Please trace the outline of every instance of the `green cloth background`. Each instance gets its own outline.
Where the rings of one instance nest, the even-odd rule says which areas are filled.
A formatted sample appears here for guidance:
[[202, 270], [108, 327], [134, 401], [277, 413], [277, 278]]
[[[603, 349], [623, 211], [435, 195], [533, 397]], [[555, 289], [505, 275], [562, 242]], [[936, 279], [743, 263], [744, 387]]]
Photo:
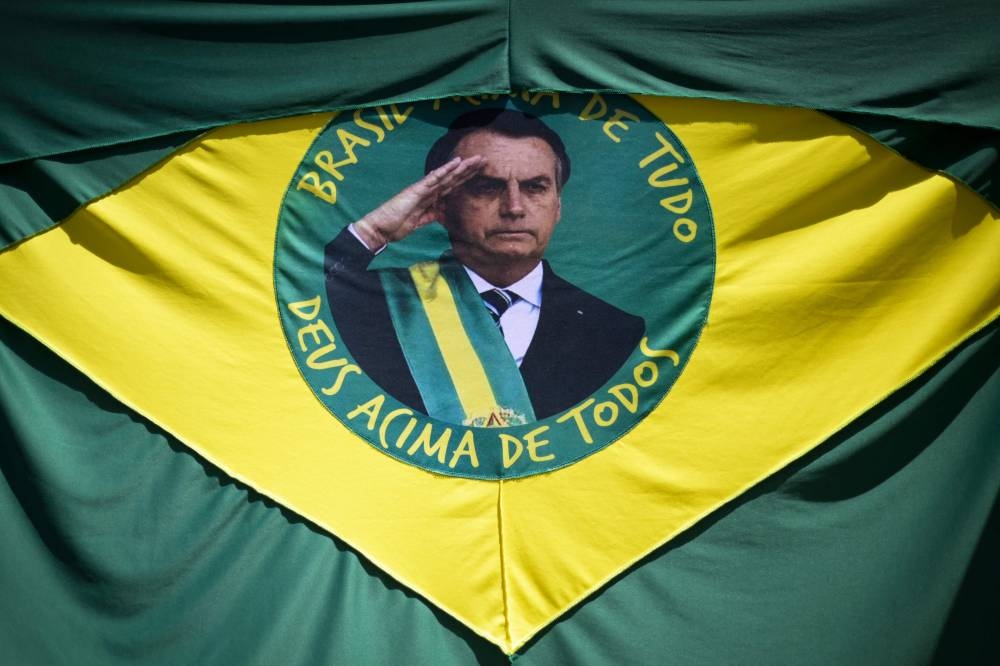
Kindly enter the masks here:
[[[0, 327], [0, 439], [0, 663], [77, 665], [150, 664], [500, 664], [508, 659], [490, 644], [392, 580], [340, 542], [226, 476], [145, 419], [126, 408], [24, 333], [5, 322]], [[516, 658], [517, 664], [845, 664], [990, 663], [997, 655], [994, 635], [1000, 607], [1000, 515], [996, 508], [1000, 474], [1000, 368], [1000, 333], [996, 325], [812, 453], [646, 559], [529, 643]]]
[[0, 249], [51, 226], [81, 204], [116, 187], [196, 135], [217, 125], [388, 101], [521, 89], [600, 90], [746, 101], [825, 110], [874, 136], [910, 159], [960, 179], [995, 203], [1000, 201], [1000, 46], [995, 27], [1000, 11], [994, 0], [965, 0], [948, 4], [904, 1], [768, 0], [741, 2], [702, 0], [426, 0], [419, 2], [336, 3], [198, 2], [155, 0], [145, 2], [42, 0], [32, 3], [0, 2], [0, 62], [9, 63], [0, 75]]
[[[990, 1], [932, 3], [813, 0], [697, 1], [430, 0], [422, 2], [322, 3], [47, 1], [0, 5], [0, 249], [56, 224], [76, 207], [115, 188], [202, 132], [222, 124], [370, 103], [515, 89], [604, 90], [725, 99], [821, 109], [877, 138], [910, 159], [954, 176], [996, 203], [1000, 121], [1000, 4]], [[0, 336], [0, 664], [427, 664], [506, 663], [501, 652], [381, 573], [339, 541], [230, 479], [111, 397], [6, 321]], [[1000, 339], [996, 324], [802, 460], [647, 558], [537, 637], [515, 657], [526, 664], [833, 664], [996, 663], [1000, 589]]]
[[84, 202], [109, 191], [202, 131], [223, 124], [392, 100], [410, 100], [526, 88], [568, 91], [601, 90], [735, 100], [822, 109], [869, 133], [909, 158], [958, 178], [996, 203], [1000, 197], [1000, 45], [995, 26], [1000, 10], [993, 0], [966, 0], [947, 5], [889, 0], [844, 3], [832, 0], [758, 0], [740, 3], [705, 0], [630, 0], [571, 2], [552, 0], [426, 0], [422, 2], [331, 3], [203, 2], [152, 0], [147, 2], [42, 0], [35, 3], [0, 3], [0, 61], [7, 63], [0, 78], [0, 211], [0, 249], [51, 226]]
[[740, 100], [874, 114], [1000, 130], [1000, 56], [995, 26], [997, 7], [992, 0], [916, 3], [905, 0], [758, 0], [751, 2], [676, 0], [442, 0], [418, 2], [200, 2], [153, 0], [147, 2], [42, 0], [34, 3], [5, 2], [0, 13], [0, 61], [7, 63], [0, 88], [0, 111], [5, 130], [0, 136], [0, 163], [208, 127], [224, 123], [396, 99], [411, 99], [516, 88], [595, 89]]

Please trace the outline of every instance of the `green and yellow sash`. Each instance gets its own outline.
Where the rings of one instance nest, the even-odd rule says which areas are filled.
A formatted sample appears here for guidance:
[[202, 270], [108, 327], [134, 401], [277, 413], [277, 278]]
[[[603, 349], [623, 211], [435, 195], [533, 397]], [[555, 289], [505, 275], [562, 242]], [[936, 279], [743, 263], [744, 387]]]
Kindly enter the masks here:
[[441, 420], [475, 426], [505, 426], [533, 422], [535, 418], [528, 394], [516, 363], [475, 288], [459, 263], [444, 256], [441, 261], [422, 262], [405, 269], [383, 270], [380, 274], [391, 317], [410, 371], [430, 416]]

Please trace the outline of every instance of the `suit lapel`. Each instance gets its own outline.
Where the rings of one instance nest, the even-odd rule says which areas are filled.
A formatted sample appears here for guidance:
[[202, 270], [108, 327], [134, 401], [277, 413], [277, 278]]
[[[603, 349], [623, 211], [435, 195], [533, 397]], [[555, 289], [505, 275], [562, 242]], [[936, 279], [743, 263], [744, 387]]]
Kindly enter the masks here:
[[554, 273], [547, 262], [543, 262], [542, 301], [538, 325], [521, 365], [520, 370], [530, 397], [535, 404], [541, 396], [552, 394], [554, 380], [559, 379], [550, 372], [553, 358], [565, 357], [565, 349], [568, 339], [572, 337], [572, 320], [575, 315], [573, 299], [567, 297], [570, 291], [567, 283]]

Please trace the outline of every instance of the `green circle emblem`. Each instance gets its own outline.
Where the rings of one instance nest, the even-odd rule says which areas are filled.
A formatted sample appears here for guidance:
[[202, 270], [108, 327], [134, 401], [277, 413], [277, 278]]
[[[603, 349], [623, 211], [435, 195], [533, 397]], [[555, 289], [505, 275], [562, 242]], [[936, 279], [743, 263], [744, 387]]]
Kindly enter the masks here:
[[[710, 203], [691, 157], [668, 126], [627, 95], [535, 93], [452, 98], [339, 112], [314, 141], [289, 184], [279, 218], [275, 252], [276, 303], [289, 348], [302, 375], [322, 404], [349, 429], [387, 455], [438, 474], [490, 480], [542, 474], [569, 465], [615, 442], [661, 404], [693, 352], [709, 311], [715, 273], [715, 237]], [[390, 201], [385, 219], [401, 207], [397, 195], [409, 187], [423, 187], [423, 223], [396, 233], [384, 249], [369, 247], [373, 240], [355, 223]], [[451, 173], [447, 159], [478, 151], [475, 161], [457, 167], [464, 175], [425, 178], [425, 168]], [[502, 124], [480, 125], [483, 118], [501, 118]], [[444, 145], [443, 159], [427, 155]]]

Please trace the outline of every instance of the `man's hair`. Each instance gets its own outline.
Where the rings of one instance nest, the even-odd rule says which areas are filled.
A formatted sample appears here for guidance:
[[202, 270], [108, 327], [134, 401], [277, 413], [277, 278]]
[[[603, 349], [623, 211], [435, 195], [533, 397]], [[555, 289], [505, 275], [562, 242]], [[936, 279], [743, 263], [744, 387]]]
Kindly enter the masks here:
[[517, 110], [492, 108], [494, 109], [479, 109], [463, 114], [454, 120], [445, 134], [434, 143], [429, 151], [425, 161], [425, 174], [445, 164], [453, 158], [455, 150], [463, 138], [477, 131], [486, 131], [512, 138], [522, 138], [535, 137], [544, 141], [550, 146], [556, 157], [556, 177], [559, 190], [568, 181], [570, 173], [570, 161], [561, 138], [550, 128], [537, 117]]

